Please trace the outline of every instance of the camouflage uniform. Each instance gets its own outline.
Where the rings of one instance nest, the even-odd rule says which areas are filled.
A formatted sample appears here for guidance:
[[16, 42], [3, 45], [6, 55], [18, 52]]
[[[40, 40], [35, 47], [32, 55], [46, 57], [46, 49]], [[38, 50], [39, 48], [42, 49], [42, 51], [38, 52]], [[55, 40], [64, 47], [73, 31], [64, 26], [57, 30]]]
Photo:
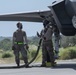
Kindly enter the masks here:
[[59, 48], [59, 43], [60, 37], [59, 33], [57, 37], [55, 34], [55, 54], [56, 52], [55, 58], [58, 58]]
[[40, 34], [42, 39], [42, 66], [45, 66], [46, 64], [46, 52], [44, 44], [44, 38], [43, 38], [45, 33], [44, 29], [43, 29]]
[[44, 47], [44, 51], [48, 50], [46, 51], [48, 52], [50, 59], [50, 61], [53, 67], [54, 63], [54, 60], [55, 62], [54, 57], [53, 47], [52, 38], [53, 30], [51, 26], [50, 25], [47, 29], [47, 30], [44, 35], [44, 41], [43, 45]]
[[50, 58], [50, 62], [53, 63], [54, 63], [54, 54], [53, 49], [52, 38], [53, 30], [50, 26], [47, 30], [47, 28], [44, 28], [41, 32], [41, 34], [40, 34], [43, 41], [42, 42], [42, 66], [46, 65], [47, 57], [47, 51], [48, 53]]
[[59, 50], [59, 46], [60, 34], [58, 29], [56, 25], [54, 28], [54, 32], [55, 42], [55, 58], [56, 58], [60, 57], [58, 56]]
[[[21, 30], [19, 30], [20, 29], [17, 30], [13, 33], [13, 44], [15, 48], [14, 53], [15, 54], [15, 61], [16, 61], [17, 66], [19, 66], [20, 63], [20, 59], [19, 59], [19, 52], [21, 52], [25, 64], [27, 64], [28, 63], [28, 58], [27, 58], [27, 51], [26, 51], [26, 48], [25, 48], [26, 46], [25, 45], [28, 45], [28, 43], [27, 43], [27, 36], [26, 36], [26, 32]], [[24, 44], [25, 44], [25, 45]]]

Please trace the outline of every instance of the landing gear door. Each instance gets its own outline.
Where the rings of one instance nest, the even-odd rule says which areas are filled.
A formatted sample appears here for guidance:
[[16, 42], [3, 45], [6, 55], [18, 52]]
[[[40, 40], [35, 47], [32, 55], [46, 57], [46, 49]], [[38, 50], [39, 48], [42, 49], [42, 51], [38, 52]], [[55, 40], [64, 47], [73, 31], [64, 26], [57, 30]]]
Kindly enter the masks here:
[[66, 10], [70, 17], [74, 17], [72, 16], [76, 15], [76, 0], [66, 0], [65, 3]]
[[[68, 4], [68, 2], [69, 0], [58, 0], [52, 3], [52, 5], [48, 7], [51, 9], [51, 12], [52, 12], [53, 16], [57, 25], [59, 30], [62, 34], [66, 36], [72, 36], [76, 34], [76, 30], [75, 27], [73, 26], [73, 23], [72, 23], [72, 17], [71, 16], [69, 16], [69, 14], [68, 14], [69, 12], [66, 12], [70, 10], [67, 10], [68, 9], [68, 7], [67, 8], [65, 4]], [[75, 10], [76, 8], [74, 9]], [[72, 1], [72, 0], [71, 1]], [[74, 1], [74, 0], [73, 0]], [[65, 3], [66, 2], [66, 3]]]

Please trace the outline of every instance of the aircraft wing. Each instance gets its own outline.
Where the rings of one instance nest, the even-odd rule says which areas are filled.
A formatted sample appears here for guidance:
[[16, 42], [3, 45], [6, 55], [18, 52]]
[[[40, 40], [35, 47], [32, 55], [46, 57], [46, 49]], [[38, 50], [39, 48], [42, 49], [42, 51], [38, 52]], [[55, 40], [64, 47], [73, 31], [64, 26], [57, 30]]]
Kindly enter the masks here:
[[42, 18], [39, 16], [42, 15], [46, 16], [51, 14], [51, 11], [49, 10], [45, 11], [43, 11], [35, 12], [23, 13], [8, 14], [0, 15], [0, 21], [23, 21], [36, 22], [42, 22]]

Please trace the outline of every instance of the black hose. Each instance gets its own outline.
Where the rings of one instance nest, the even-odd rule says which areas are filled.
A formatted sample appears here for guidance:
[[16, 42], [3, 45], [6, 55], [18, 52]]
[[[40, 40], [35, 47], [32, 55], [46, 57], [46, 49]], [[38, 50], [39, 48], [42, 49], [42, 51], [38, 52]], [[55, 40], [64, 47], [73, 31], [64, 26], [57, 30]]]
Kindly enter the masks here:
[[36, 58], [39, 52], [42, 40], [41, 38], [39, 41], [39, 44], [35, 55], [31, 61], [27, 63], [29, 64], [28, 65], [32, 63]]
[[[42, 40], [43, 39], [40, 39], [38, 47], [35, 55], [31, 61], [30, 62], [29, 61], [27, 65], [31, 64], [36, 58], [39, 52]], [[0, 69], [8, 69], [9, 68], [10, 69], [15, 68], [19, 68], [17, 66], [13, 66], [9, 67], [10, 66], [3, 66], [5, 67], [0, 67]], [[26, 65], [21, 65], [20, 68], [25, 66]]]

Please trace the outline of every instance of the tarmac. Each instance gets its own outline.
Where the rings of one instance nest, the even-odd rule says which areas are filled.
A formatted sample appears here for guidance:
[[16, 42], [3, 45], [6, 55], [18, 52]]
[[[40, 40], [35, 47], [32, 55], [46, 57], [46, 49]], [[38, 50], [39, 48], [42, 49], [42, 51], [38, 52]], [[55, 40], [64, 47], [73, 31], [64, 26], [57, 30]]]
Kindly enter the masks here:
[[23, 68], [15, 68], [16, 66], [16, 64], [1, 64], [0, 67], [0, 75], [76, 75], [76, 60], [65, 60], [67, 61], [61, 60], [63, 61], [57, 61], [57, 65], [54, 67], [40, 67], [41, 63], [35, 63], [31, 64], [29, 68], [21, 67]]

